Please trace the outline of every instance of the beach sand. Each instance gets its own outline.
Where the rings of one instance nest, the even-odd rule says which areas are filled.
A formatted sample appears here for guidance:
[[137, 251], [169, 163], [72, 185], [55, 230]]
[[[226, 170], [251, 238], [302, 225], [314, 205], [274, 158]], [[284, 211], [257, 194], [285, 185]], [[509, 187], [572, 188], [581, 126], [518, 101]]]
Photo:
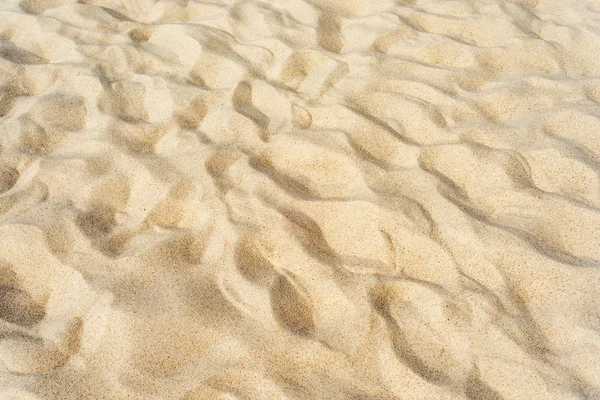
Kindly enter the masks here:
[[593, 0], [20, 0], [0, 1], [0, 400], [310, 399], [507, 400], [600, 399], [600, 2]]

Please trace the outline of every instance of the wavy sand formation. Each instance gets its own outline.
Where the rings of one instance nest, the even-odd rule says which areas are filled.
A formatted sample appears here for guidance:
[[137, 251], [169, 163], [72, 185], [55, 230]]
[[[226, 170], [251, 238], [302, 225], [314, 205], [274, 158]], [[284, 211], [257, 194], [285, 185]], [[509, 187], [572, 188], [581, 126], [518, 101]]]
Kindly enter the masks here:
[[362, 400], [405, 399], [535, 400], [600, 398], [600, 3], [592, 0], [79, 0], [4, 0], [0, 10], [0, 399], [45, 399], [347, 399]]

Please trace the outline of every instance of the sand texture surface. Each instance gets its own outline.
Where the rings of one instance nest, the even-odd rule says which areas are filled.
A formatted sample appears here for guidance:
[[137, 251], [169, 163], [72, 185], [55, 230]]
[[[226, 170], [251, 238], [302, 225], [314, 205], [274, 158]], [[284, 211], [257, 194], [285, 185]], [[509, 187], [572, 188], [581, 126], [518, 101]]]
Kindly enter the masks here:
[[0, 0], [0, 400], [279, 400], [554, 400], [600, 399], [600, 1], [589, 0]]

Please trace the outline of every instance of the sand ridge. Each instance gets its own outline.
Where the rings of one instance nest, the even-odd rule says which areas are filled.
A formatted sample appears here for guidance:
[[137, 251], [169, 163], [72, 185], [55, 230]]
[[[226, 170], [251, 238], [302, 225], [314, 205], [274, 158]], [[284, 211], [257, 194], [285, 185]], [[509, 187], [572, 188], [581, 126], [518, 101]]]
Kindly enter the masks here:
[[50, 399], [440, 399], [497, 400], [600, 399], [600, 107], [600, 8], [595, 1], [521, 0], [212, 0], [5, 0], [0, 5], [0, 399]]

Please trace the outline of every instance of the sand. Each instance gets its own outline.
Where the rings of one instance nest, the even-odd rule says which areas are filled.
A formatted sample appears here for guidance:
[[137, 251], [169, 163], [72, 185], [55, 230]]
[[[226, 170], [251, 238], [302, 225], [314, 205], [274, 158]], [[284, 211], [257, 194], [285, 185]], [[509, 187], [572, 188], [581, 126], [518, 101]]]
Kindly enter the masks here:
[[600, 399], [600, 3], [593, 0], [5, 0], [0, 2], [0, 400], [175, 399], [505, 400]]

